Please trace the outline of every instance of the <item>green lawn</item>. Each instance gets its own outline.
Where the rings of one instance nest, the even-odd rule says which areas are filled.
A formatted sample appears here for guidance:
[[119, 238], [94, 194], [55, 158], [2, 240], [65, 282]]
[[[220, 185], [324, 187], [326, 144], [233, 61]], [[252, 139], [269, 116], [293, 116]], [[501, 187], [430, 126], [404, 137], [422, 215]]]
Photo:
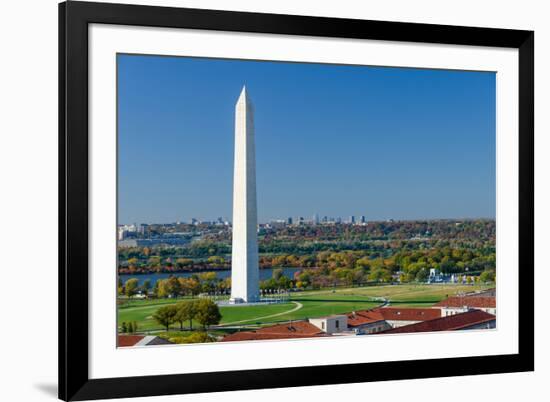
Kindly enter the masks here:
[[153, 306], [157, 306], [161, 305], [172, 304], [185, 300], [191, 300], [191, 297], [181, 297], [177, 299], [169, 299], [171, 298], [163, 299], [131, 299], [119, 298], [119, 304], [118, 308], [123, 309], [136, 307]]
[[[311, 318], [372, 308], [382, 303], [386, 298], [392, 306], [414, 307], [423, 306], [427, 307], [449, 296], [455, 295], [460, 292], [469, 292], [486, 288], [488, 286], [476, 285], [423, 285], [388, 285], [335, 289], [327, 289], [292, 293], [289, 303], [249, 306], [220, 306], [222, 317], [221, 324], [245, 325], [262, 324], [273, 322]], [[164, 300], [133, 300], [120, 307], [118, 311], [119, 323], [133, 321], [138, 322], [138, 331], [149, 331], [163, 329], [150, 317], [160, 306], [179, 302], [182, 299], [174, 300], [166, 299]], [[172, 327], [178, 328], [178, 323]]]
[[292, 300], [309, 300], [316, 299], [320, 300], [324, 299], [335, 300], [360, 300], [366, 298], [383, 298], [389, 300], [391, 304], [406, 306], [421, 304], [430, 305], [461, 292], [471, 292], [488, 288], [488, 286], [478, 285], [433, 285], [422, 284], [418, 285], [385, 285], [338, 289], [334, 290], [328, 289], [293, 294]]
[[337, 314], [347, 313], [352, 311], [369, 309], [380, 305], [380, 303], [368, 300], [344, 301], [332, 300], [328, 299], [322, 300], [301, 300], [295, 299], [304, 306], [300, 309], [291, 313], [282, 315], [274, 318], [279, 321], [294, 320], [319, 317]]
[[[181, 301], [181, 299], [176, 300], [169, 300], [163, 303], [148, 303], [144, 300], [142, 304], [136, 303], [131, 307], [119, 308], [118, 315], [119, 326], [121, 322], [131, 322], [136, 321], [138, 324], [138, 331], [147, 331], [164, 329], [151, 317], [160, 306], [164, 305], [173, 304]], [[221, 324], [251, 319], [253, 323], [257, 322], [252, 319], [258, 317], [262, 317], [283, 312], [288, 311], [297, 306], [293, 303], [250, 306], [221, 306], [220, 309], [222, 316]], [[172, 328], [178, 328], [180, 324], [174, 324]]]
[[292, 303], [280, 303], [282, 304], [242, 306], [222, 306], [220, 309], [222, 316], [221, 324], [234, 322], [238, 321], [249, 320], [255, 322], [252, 318], [268, 316], [291, 310], [296, 306]]

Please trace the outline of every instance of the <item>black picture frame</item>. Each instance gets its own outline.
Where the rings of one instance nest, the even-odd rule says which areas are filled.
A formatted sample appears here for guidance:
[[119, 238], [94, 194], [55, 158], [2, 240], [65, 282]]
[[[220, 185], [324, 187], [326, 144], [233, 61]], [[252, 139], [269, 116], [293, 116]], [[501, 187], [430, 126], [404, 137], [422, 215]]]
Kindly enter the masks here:
[[[530, 31], [392, 22], [282, 15], [70, 1], [59, 5], [59, 398], [65, 400], [82, 400], [283, 387], [467, 375], [529, 371], [534, 369], [534, 32]], [[514, 48], [519, 50], [519, 151], [519, 282], [519, 354], [352, 364], [221, 372], [97, 379], [89, 379], [88, 328], [88, 190], [88, 25], [92, 23], [279, 34], [481, 46]]]

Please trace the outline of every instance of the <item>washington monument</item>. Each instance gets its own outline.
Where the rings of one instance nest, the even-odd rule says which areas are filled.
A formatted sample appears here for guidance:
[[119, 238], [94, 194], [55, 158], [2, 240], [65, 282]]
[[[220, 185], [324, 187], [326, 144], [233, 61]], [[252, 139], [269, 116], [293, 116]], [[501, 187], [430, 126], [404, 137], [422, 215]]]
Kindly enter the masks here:
[[259, 277], [258, 254], [257, 225], [256, 174], [253, 106], [244, 86], [236, 104], [235, 115], [235, 141], [234, 164], [233, 211], [232, 244], [231, 303], [246, 303], [259, 301]]

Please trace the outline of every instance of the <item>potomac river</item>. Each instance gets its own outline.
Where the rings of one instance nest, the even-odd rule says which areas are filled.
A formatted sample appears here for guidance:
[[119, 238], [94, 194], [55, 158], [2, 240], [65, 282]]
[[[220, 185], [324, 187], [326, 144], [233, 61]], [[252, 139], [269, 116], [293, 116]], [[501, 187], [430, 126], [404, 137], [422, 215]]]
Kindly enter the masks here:
[[[124, 284], [129, 278], [137, 278], [141, 286], [145, 280], [149, 279], [152, 287], [158, 279], [166, 279], [172, 275], [176, 277], [189, 277], [193, 275], [198, 275], [205, 272], [215, 272], [218, 279], [224, 279], [231, 276], [231, 270], [218, 270], [214, 271], [187, 272], [173, 273], [162, 273], [140, 274], [122, 274], [118, 276]], [[279, 268], [266, 268], [259, 270], [260, 274], [260, 280], [266, 280], [272, 277], [273, 270]], [[283, 275], [293, 279], [294, 273], [301, 270], [303, 268], [293, 268], [287, 267], [285, 268], [281, 268], [283, 271]]]

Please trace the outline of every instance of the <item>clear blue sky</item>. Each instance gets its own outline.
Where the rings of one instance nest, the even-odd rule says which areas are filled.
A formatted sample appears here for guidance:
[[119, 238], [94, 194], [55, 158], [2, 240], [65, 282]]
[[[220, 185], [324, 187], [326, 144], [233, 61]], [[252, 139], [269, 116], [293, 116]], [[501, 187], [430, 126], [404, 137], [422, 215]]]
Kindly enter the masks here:
[[242, 87], [246, 85], [255, 107], [258, 210], [260, 223], [272, 218], [320, 215], [336, 216], [365, 215], [368, 220], [495, 217], [495, 73], [353, 66], [124, 55], [118, 55], [119, 143], [119, 223], [188, 221], [193, 217], [210, 220], [220, 216], [231, 219], [233, 159], [234, 106]]

